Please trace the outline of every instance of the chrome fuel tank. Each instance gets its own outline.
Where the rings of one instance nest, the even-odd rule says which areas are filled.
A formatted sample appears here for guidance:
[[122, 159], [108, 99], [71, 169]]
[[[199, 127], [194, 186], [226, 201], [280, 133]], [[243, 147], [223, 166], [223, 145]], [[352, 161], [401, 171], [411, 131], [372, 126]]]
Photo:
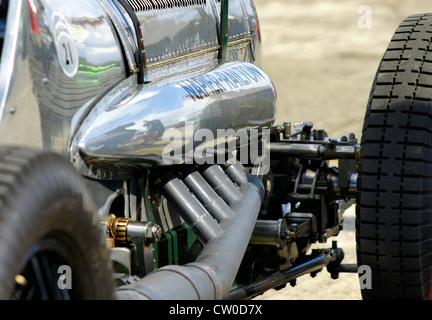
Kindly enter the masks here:
[[[141, 85], [136, 84], [133, 77], [126, 80], [114, 89], [94, 108], [78, 131], [72, 143], [71, 158], [83, 174], [95, 178], [114, 178], [108, 175], [107, 171], [126, 174], [137, 168], [169, 164], [164, 157], [170, 152], [173, 141], [178, 138], [176, 147], [186, 151], [189, 144], [194, 149], [204, 143], [210, 146], [216, 146], [218, 130], [261, 129], [268, 128], [275, 121], [276, 105], [276, 96], [274, 87], [268, 76], [255, 65], [245, 62], [227, 62], [204, 71], [175, 77], [168, 80]], [[186, 163], [187, 154], [182, 154], [179, 163]], [[203, 139], [201, 128], [208, 135]], [[213, 134], [214, 139], [208, 139]]]

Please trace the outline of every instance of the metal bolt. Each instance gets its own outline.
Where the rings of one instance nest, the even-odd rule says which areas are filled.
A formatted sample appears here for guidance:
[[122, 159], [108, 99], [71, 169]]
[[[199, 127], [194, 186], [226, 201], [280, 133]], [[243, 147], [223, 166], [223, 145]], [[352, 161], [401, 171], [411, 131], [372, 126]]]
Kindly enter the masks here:
[[138, 237], [143, 238], [145, 243], [149, 244], [160, 241], [162, 235], [162, 231], [160, 226], [155, 224], [151, 222], [131, 221], [127, 227], [127, 232], [130, 237]]
[[329, 139], [325, 144], [326, 147], [332, 149], [335, 147], [335, 141], [331, 139]]
[[161, 238], [162, 234], [161, 227], [158, 225], [153, 225], [149, 230], [150, 232], [149, 239], [151, 243], [155, 242], [159, 242]]

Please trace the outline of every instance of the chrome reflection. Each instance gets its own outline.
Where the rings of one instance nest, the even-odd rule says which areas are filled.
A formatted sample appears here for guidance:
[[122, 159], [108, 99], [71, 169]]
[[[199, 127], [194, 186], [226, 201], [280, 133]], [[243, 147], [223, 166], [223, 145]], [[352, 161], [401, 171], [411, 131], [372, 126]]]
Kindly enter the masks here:
[[[61, 0], [18, 0], [9, 2], [8, 18], [0, 68], [0, 139], [3, 144], [9, 144], [41, 148], [66, 154], [72, 118], [84, 108], [88, 102], [96, 98], [109, 88], [124, 80], [125, 70], [121, 48], [110, 20], [105, 11], [97, 0], [76, 0], [72, 3]], [[26, 128], [19, 131], [15, 128]]]
[[[83, 173], [92, 176], [93, 174], [89, 168], [114, 168], [118, 171], [139, 167], [163, 164], [162, 157], [165, 148], [171, 141], [164, 136], [171, 128], [183, 133], [182, 147], [191, 143], [197, 148], [196, 141], [191, 142], [196, 131], [204, 128], [216, 133], [218, 129], [238, 129], [267, 128], [275, 121], [276, 105], [275, 90], [269, 77], [260, 69], [253, 64], [242, 62], [230, 62], [204, 72], [176, 77], [166, 81], [145, 85], [136, 84], [132, 78], [126, 80], [99, 103], [90, 114], [72, 142], [72, 157]], [[192, 130], [186, 130], [186, 124], [193, 124]], [[204, 141], [208, 145], [210, 141]]]

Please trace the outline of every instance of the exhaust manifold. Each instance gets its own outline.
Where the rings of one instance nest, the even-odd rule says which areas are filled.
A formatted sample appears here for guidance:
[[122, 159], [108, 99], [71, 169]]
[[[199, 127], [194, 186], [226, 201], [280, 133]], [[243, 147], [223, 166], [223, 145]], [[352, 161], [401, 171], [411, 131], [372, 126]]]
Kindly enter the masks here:
[[216, 165], [210, 165], [204, 166], [198, 170], [192, 167], [182, 172], [182, 181], [171, 173], [167, 174], [161, 179], [163, 193], [169, 202], [176, 207], [182, 217], [205, 245], [195, 262], [189, 263], [183, 266], [175, 265], [165, 266], [151, 273], [144, 278], [135, 283], [119, 287], [117, 291], [117, 299], [138, 300], [146, 299], [157, 300], [167, 299], [206, 300], [219, 300], [228, 298], [229, 293], [254, 229], [264, 194], [264, 186], [258, 177], [250, 175], [240, 163], [222, 166]]

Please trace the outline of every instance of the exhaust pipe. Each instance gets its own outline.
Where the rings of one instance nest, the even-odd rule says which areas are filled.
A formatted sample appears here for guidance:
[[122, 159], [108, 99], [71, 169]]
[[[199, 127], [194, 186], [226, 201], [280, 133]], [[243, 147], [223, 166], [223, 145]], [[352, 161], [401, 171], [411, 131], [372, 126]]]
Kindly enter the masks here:
[[[230, 166], [226, 173], [217, 165], [208, 165], [202, 172], [205, 179], [210, 178], [210, 183], [220, 197], [210, 191], [206, 181], [200, 180], [198, 173], [194, 176], [200, 181], [198, 185], [188, 181], [191, 190], [195, 189], [197, 196], [208, 200], [199, 210], [195, 204], [189, 206], [181, 201], [187, 199], [197, 201], [195, 197], [188, 191], [192, 198], [184, 192], [184, 185], [180, 187], [176, 178], [166, 181], [163, 188], [164, 195], [177, 207], [182, 216], [201, 237], [205, 245], [195, 262], [189, 263], [183, 266], [171, 265], [163, 267], [151, 273], [144, 278], [135, 283], [120, 287], [117, 291], [117, 298], [121, 300], [168, 300], [173, 299], [198, 300], [216, 300], [227, 299], [234, 280], [254, 229], [258, 214], [264, 194], [264, 188], [260, 179], [250, 174], [240, 165]], [[221, 198], [229, 207], [225, 217], [212, 208]], [[210, 220], [211, 215], [206, 208], [217, 216]], [[170, 181], [176, 181], [174, 186]], [[231, 177], [235, 178], [235, 184]]]

